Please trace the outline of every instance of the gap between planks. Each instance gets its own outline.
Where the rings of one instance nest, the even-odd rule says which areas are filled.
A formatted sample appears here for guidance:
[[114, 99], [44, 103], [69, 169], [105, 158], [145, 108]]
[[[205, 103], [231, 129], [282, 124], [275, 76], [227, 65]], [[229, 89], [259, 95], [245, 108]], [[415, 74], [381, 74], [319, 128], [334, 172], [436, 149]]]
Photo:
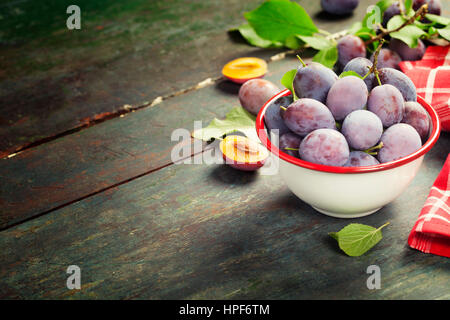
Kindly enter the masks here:
[[[25, 150], [30, 149], [65, 136], [75, 133], [92, 126], [118, 117], [124, 117], [126, 114], [131, 113], [144, 108], [155, 106], [168, 99], [209, 86], [216, 84], [217, 82], [227, 79], [223, 76], [219, 76], [214, 78], [208, 78], [192, 86], [164, 96], [159, 96], [155, 98], [150, 102], [146, 101], [138, 105], [133, 106], [128, 104], [123, 105], [122, 109], [112, 112], [108, 112], [96, 115], [94, 117], [75, 127], [54, 135], [48, 136], [20, 147], [8, 154], [3, 156], [1, 159], [7, 159], [12, 158]], [[289, 50], [282, 52], [270, 57], [266, 62], [268, 63], [284, 59], [287, 55], [300, 53], [303, 50], [311, 46], [306, 45], [297, 50]], [[342, 31], [332, 34], [327, 35], [327, 38], [335, 40], [347, 34], [349, 30], [342, 30]]]
[[[14, 151], [7, 155], [2, 157], [2, 159], [9, 159], [14, 157], [24, 151], [69, 135], [103, 122], [119, 117], [124, 117], [126, 114], [134, 112], [138, 110], [155, 106], [166, 100], [213, 85], [222, 80], [226, 80], [225, 76], [219, 76], [214, 78], [207, 78], [192, 86], [164, 96], [159, 96], [155, 98], [150, 102], [144, 102], [141, 104], [133, 106], [128, 104], [123, 105], [122, 109], [112, 112], [108, 112], [97, 115], [78, 126], [59, 133], [54, 135], [48, 136], [20, 147]], [[294, 50], [284, 51], [269, 58], [267, 62], [277, 61], [285, 58], [287, 54], [291, 54], [295, 52]]]
[[[127, 183], [155, 172], [175, 164], [176, 163], [172, 161], [162, 165], [155, 168], [118, 182], [108, 186], [95, 191], [89, 193], [85, 195], [69, 201], [29, 217], [16, 222], [12, 223], [0, 228], [0, 232], [7, 230], [16, 226], [35, 219], [43, 216], [54, 211], [61, 209], [70, 205], [86, 199], [90, 197], [112, 189], [120, 186]], [[190, 155], [177, 160], [177, 163], [181, 163], [187, 159], [192, 158], [207, 151], [212, 149], [214, 147], [212, 143], [202, 148], [202, 150], [198, 152], [194, 152]]]

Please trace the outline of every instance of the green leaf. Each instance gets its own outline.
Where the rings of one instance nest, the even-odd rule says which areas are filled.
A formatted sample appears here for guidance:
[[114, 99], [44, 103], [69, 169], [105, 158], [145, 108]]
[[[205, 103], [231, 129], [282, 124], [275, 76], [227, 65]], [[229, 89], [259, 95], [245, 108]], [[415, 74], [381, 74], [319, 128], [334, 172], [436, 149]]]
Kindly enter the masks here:
[[321, 50], [313, 57], [313, 61], [316, 62], [320, 63], [329, 68], [333, 68], [333, 67], [336, 62], [338, 58], [338, 51], [336, 46], [335, 46], [325, 49]]
[[293, 95], [294, 100], [295, 102], [298, 98], [295, 93], [293, 86], [293, 81], [297, 72], [297, 69], [294, 69], [289, 71], [284, 74], [281, 80], [281, 84], [285, 87], [290, 90]]
[[284, 44], [287, 48], [292, 49], [294, 50], [300, 48], [303, 44], [304, 46], [304, 42], [296, 36], [292, 35], [293, 36], [289, 36], [285, 41]]
[[263, 48], [278, 48], [283, 47], [283, 44], [279, 42], [273, 42], [269, 40], [264, 39], [258, 36], [252, 27], [248, 24], [243, 24], [237, 29], [240, 33], [247, 41], [251, 45]]
[[450, 23], [450, 19], [446, 17], [432, 14], [426, 14], [425, 17], [426, 18], [431, 21], [438, 24], [445, 26], [448, 26]]
[[426, 32], [426, 29], [430, 28], [431, 24], [424, 23], [417, 20], [415, 20], [414, 23], [414, 25], [423, 30]]
[[259, 139], [256, 132], [255, 123], [256, 117], [251, 114], [242, 107], [234, 107], [226, 116], [225, 120], [216, 119], [218, 118], [213, 119], [209, 125], [205, 128], [199, 129], [192, 133], [192, 137], [206, 141], [210, 141], [212, 139], [216, 139], [221, 138], [225, 135], [230, 133], [239, 131], [243, 133], [250, 139], [259, 143]]
[[[362, 21], [362, 27], [364, 27], [373, 30], [377, 23], [381, 23], [384, 11], [396, 1], [394, 0], [381, 0], [375, 4], [375, 7], [370, 10], [369, 11], [370, 6], [368, 9], [367, 13], [364, 17]], [[379, 8], [374, 8], [377, 7]]]
[[350, 70], [348, 71], [342, 72], [339, 77], [340, 78], [342, 78], [348, 76], [354, 76], [360, 78], [360, 79], [364, 78], [362, 77], [357, 73], [354, 71]]
[[244, 16], [259, 36], [270, 41], [278, 41], [284, 43], [289, 36], [302, 35], [311, 35], [319, 31], [309, 16], [303, 8], [299, 5], [297, 3], [286, 0], [271, 0], [265, 2], [255, 10], [245, 13]]
[[361, 224], [352, 223], [348, 225], [336, 233], [336, 232], [329, 233], [330, 236], [337, 240], [340, 248], [342, 250], [349, 256], [360, 256], [366, 252], [378, 243], [382, 238], [381, 229], [390, 223], [387, 223], [377, 229], [373, 227]]
[[408, 16], [413, 10], [412, 8], [413, 4], [413, 1], [411, 0], [405, 0], [404, 4], [405, 8], [405, 12]]
[[[414, 48], [418, 45], [418, 39], [426, 34], [423, 30], [418, 27], [414, 25], [407, 25], [400, 30], [396, 32], [390, 33], [390, 36], [400, 40], [407, 44], [409, 47]], [[399, 14], [390, 19], [387, 25], [387, 30], [393, 30], [397, 28], [403, 24], [406, 20], [402, 17]]]
[[323, 50], [328, 49], [331, 47], [336, 46], [336, 42], [334, 40], [318, 35], [310, 36], [306, 36], [298, 35], [297, 37], [299, 38], [316, 50]]
[[448, 41], [450, 41], [450, 26], [445, 27], [447, 28], [440, 29], [436, 29], [440, 36]]

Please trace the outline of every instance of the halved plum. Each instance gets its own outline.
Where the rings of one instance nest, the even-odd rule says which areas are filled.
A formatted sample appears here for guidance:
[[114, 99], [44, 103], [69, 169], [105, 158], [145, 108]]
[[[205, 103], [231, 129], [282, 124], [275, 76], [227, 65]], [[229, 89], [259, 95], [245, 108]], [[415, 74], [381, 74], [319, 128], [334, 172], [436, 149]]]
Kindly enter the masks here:
[[263, 78], [267, 71], [267, 63], [263, 60], [258, 58], [250, 57], [243, 57], [231, 61], [226, 64], [222, 69], [222, 73], [225, 77], [234, 82], [241, 84], [247, 81], [252, 79]]
[[221, 142], [219, 146], [226, 164], [227, 164], [236, 169], [246, 171], [254, 171], [263, 166], [269, 155], [268, 151], [260, 144], [251, 140], [246, 137], [234, 135], [231, 135], [224, 138]]

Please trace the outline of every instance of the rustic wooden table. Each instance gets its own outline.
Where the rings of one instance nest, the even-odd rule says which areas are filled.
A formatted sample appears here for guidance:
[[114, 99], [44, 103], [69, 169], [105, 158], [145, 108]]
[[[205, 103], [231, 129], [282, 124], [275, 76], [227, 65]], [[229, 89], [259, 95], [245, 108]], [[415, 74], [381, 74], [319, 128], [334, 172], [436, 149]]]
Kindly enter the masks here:
[[[0, 104], [3, 112], [0, 118], [0, 262], [0, 297], [4, 299], [450, 299], [450, 260], [408, 248], [407, 238], [431, 187], [450, 150], [450, 134], [444, 132], [435, 146], [426, 156], [420, 171], [408, 189], [396, 200], [371, 216], [350, 220], [378, 227], [390, 220], [390, 225], [383, 230], [384, 239], [363, 257], [351, 258], [342, 253], [327, 232], [338, 231], [350, 221], [323, 216], [294, 196], [278, 177], [240, 172], [223, 165], [175, 165], [171, 159], [173, 129], [193, 129], [194, 120], [202, 120], [205, 125], [215, 117], [222, 117], [238, 103], [237, 94], [239, 87], [220, 78], [221, 66], [238, 56], [257, 56], [269, 61], [268, 79], [278, 84], [283, 73], [299, 64], [293, 55], [272, 62], [270, 58], [282, 50], [263, 50], [249, 46], [226, 30], [243, 22], [242, 13], [256, 7], [261, 1], [158, 1], [87, 1], [78, 1], [82, 14], [82, 30], [66, 30], [67, 7], [72, 1], [55, 1], [44, 4], [33, 1], [7, 1], [0, 4]], [[320, 12], [319, 1], [300, 1], [320, 28], [336, 32], [361, 19], [370, 1], [364, 0], [352, 16], [334, 20]], [[369, 290], [366, 283], [369, 265], [379, 265], [381, 272], [381, 289]], [[69, 265], [79, 266], [81, 273], [81, 290], [69, 290], [66, 285]], [[209, 85], [198, 89], [197, 84], [208, 78], [212, 79]], [[444, 1], [445, 15], [449, 16], [449, 1]]]

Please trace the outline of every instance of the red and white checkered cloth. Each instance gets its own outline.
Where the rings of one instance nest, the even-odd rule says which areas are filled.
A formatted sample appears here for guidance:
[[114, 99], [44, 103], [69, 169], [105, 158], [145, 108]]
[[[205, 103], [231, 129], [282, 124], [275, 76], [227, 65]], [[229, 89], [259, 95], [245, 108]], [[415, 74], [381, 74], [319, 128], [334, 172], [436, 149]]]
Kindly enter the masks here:
[[418, 94], [434, 108], [438, 114], [442, 125], [442, 130], [446, 131], [450, 131], [450, 46], [440, 47], [442, 46], [429, 46], [426, 51], [422, 59], [417, 61], [404, 61], [400, 62], [400, 68], [413, 82], [416, 86]]
[[443, 168], [437, 178], [433, 185], [423, 208], [408, 238], [408, 244], [413, 248], [426, 253], [430, 253], [446, 257], [450, 257], [450, 154], [449, 154]]

